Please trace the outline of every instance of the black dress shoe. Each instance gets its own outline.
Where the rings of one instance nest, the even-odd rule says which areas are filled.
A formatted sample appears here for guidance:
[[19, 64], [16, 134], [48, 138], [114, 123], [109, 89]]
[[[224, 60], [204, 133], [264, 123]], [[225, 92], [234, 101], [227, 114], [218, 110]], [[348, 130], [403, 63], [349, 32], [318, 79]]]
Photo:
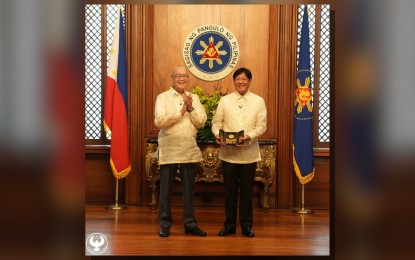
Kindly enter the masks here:
[[242, 234], [248, 237], [254, 237], [255, 235], [253, 231], [252, 232], [252, 228], [244, 227], [242, 227]]
[[162, 237], [168, 237], [170, 232], [170, 227], [161, 227], [161, 228], [159, 232], [159, 236]]
[[223, 229], [219, 231], [218, 236], [226, 236], [230, 234], [235, 234], [236, 232], [236, 228], [234, 227], [227, 227], [223, 228]]
[[197, 236], [205, 236], [207, 235], [205, 231], [202, 230], [197, 226], [190, 228], [185, 228], [185, 234], [189, 234]]

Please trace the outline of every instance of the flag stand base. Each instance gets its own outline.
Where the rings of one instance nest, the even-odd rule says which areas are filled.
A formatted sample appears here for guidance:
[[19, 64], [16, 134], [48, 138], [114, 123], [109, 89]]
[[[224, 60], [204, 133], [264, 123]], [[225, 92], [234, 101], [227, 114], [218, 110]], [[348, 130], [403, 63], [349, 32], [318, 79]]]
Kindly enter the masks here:
[[292, 213], [301, 214], [312, 214], [313, 212], [313, 210], [311, 209], [306, 209], [304, 206], [304, 184], [302, 184], [302, 193], [301, 204], [301, 208], [297, 208], [292, 210]]
[[110, 204], [112, 205], [108, 205], [106, 208], [106, 209], [111, 210], [123, 210], [127, 209], [127, 206], [126, 205], [114, 204]]
[[292, 213], [301, 214], [312, 214], [314, 213], [312, 209], [298, 208], [299, 209], [294, 209], [293, 208]]

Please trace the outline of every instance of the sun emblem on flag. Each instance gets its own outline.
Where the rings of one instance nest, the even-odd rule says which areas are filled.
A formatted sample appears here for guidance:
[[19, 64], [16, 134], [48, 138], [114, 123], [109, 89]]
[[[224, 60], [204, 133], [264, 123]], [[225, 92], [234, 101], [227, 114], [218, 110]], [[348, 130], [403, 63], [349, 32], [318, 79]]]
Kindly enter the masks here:
[[198, 55], [202, 55], [202, 57], [200, 60], [199, 64], [204, 64], [207, 60], [209, 63], [208, 67], [212, 70], [214, 61], [215, 61], [219, 64], [222, 65], [221, 55], [226, 55], [228, 51], [224, 50], [219, 50], [219, 48], [223, 45], [223, 41], [219, 41], [215, 46], [214, 43], [214, 39], [212, 36], [209, 38], [209, 42], [208, 46], [203, 40], [200, 41], [200, 45], [205, 49], [201, 50], [196, 50], [196, 54]]
[[297, 104], [298, 102], [297, 113], [299, 114], [301, 113], [303, 109], [306, 105], [309, 112], [312, 112], [311, 99], [312, 95], [311, 90], [309, 87], [310, 83], [310, 77], [306, 77], [304, 85], [301, 85], [300, 79], [297, 79], [296, 101]]

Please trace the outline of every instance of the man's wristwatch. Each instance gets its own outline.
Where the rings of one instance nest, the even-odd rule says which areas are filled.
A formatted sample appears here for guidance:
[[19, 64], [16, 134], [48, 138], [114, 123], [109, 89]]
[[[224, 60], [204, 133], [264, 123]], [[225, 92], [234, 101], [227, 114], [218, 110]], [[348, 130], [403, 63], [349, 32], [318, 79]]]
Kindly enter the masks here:
[[192, 107], [191, 109], [187, 110], [189, 113], [191, 112], [196, 108]]

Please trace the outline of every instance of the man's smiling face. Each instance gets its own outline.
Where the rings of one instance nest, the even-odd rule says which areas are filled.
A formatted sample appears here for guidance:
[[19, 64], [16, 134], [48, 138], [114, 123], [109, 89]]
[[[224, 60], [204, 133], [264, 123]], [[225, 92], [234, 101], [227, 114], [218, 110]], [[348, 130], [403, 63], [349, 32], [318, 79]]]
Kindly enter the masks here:
[[172, 76], [173, 82], [173, 87], [176, 91], [180, 93], [184, 93], [184, 91], [187, 86], [189, 76], [186, 69], [182, 66], [178, 66], [174, 71]]

